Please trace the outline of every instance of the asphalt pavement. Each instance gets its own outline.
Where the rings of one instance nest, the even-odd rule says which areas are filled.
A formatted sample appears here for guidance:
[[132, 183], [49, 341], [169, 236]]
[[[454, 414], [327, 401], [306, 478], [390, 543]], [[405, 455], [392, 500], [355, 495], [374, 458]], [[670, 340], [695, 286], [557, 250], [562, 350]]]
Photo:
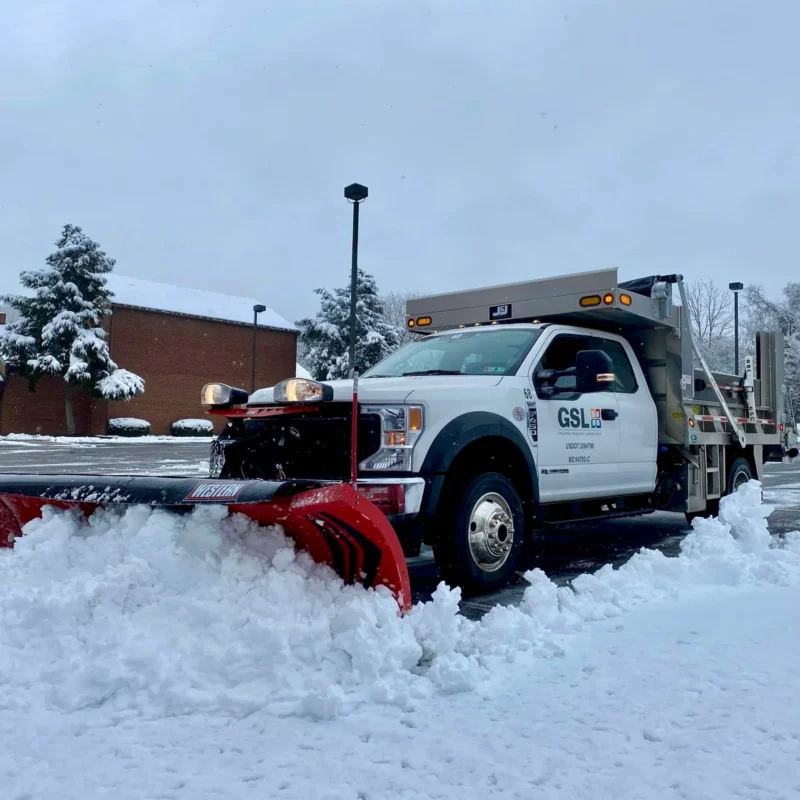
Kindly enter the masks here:
[[[18, 472], [93, 474], [208, 475], [209, 441], [125, 442], [101, 440], [76, 444], [59, 441], [3, 440], [0, 444], [0, 473]], [[690, 530], [682, 514], [655, 513], [640, 517], [570, 525], [539, 532], [524, 569], [539, 567], [555, 582], [565, 584], [581, 573], [595, 571], [605, 564], [620, 565], [642, 547], [658, 549], [669, 555], [677, 555], [681, 541]], [[777, 534], [800, 529], [800, 461], [792, 464], [770, 464], [766, 467], [764, 485], [765, 501], [776, 507], [769, 520], [770, 529]], [[490, 595], [463, 598], [461, 606], [465, 615], [478, 618], [494, 605], [519, 603], [527, 585], [520, 574], [508, 587]], [[440, 580], [430, 549], [425, 547], [420, 557], [409, 560], [414, 601], [428, 599]]]
[[207, 475], [210, 446], [210, 438], [196, 441], [181, 439], [169, 441], [144, 442], [133, 439], [126, 441], [97, 439], [90, 442], [73, 443], [55, 440], [15, 439], [0, 440], [0, 473], [17, 472], [28, 472], [62, 474], [112, 474]]

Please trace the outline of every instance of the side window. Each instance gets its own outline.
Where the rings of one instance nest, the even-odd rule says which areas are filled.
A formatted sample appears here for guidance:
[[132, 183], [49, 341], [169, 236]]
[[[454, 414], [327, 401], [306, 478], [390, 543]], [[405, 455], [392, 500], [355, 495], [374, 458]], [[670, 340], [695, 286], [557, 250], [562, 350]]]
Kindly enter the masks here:
[[560, 334], [552, 341], [534, 369], [534, 384], [538, 397], [543, 398], [576, 392], [576, 377], [577, 353], [582, 350], [591, 349], [593, 340], [589, 337], [567, 334]]
[[603, 351], [611, 358], [615, 379], [614, 383], [608, 385], [608, 390], [617, 393], [635, 393], [638, 387], [634, 371], [623, 346], [618, 342], [598, 337], [593, 339], [592, 347]]

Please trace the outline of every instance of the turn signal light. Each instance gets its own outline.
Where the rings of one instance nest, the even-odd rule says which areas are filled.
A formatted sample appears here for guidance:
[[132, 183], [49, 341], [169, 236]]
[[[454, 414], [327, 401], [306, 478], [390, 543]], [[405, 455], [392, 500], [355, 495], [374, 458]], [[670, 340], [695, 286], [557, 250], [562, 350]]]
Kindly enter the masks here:
[[587, 296], [581, 298], [579, 302], [582, 307], [589, 307], [596, 306], [601, 304], [601, 299], [599, 295], [593, 295]]
[[630, 295], [625, 294], [621, 294], [620, 297], [620, 301], [623, 305], [630, 306], [632, 303], [632, 299]]
[[613, 294], [609, 293], [604, 295], [603, 299], [603, 303], [607, 305], [611, 305], [613, 304], [615, 300], [615, 296]]
[[408, 431], [421, 431], [423, 427], [423, 410], [419, 407], [413, 407], [409, 409], [408, 416]]
[[384, 444], [388, 447], [402, 447], [406, 445], [406, 431], [384, 431]]
[[424, 317], [420, 317], [416, 319], [417, 326], [427, 326], [431, 325], [432, 321], [431, 317], [428, 316]]

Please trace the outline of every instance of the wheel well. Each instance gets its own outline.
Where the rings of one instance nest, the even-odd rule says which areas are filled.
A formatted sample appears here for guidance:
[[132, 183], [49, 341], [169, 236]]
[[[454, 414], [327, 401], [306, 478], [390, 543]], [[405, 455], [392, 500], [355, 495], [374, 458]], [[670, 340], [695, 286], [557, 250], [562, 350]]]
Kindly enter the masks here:
[[755, 459], [755, 454], [753, 446], [749, 445], [743, 449], [738, 447], [727, 447], [725, 457], [725, 473], [724, 477], [725, 483], [725, 490], [728, 491], [727, 483], [730, 470], [736, 460], [741, 458], [747, 461], [751, 469], [754, 478], [758, 479], [758, 470]]
[[458, 453], [447, 471], [445, 482], [444, 491], [464, 483], [480, 474], [488, 472], [497, 472], [509, 479], [517, 492], [524, 506], [530, 505], [534, 500], [534, 478], [531, 474], [527, 460], [516, 444], [508, 439], [500, 436], [486, 436], [475, 440], [464, 446]]

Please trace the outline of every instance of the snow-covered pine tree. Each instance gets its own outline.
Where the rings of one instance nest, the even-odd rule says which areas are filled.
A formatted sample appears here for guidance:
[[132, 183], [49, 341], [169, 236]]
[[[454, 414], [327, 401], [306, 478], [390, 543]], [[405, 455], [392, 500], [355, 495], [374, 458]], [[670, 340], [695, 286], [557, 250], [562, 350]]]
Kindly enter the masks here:
[[65, 225], [57, 243], [57, 251], [46, 258], [46, 269], [21, 272], [21, 283], [30, 293], [26, 296], [8, 296], [2, 300], [19, 312], [19, 318], [10, 324], [0, 339], [0, 356], [7, 365], [28, 378], [30, 390], [45, 375], [62, 376], [66, 383], [65, 413], [68, 433], [75, 434], [73, 398], [75, 389], [83, 389], [93, 396], [111, 400], [126, 400], [144, 392], [144, 381], [139, 376], [118, 367], [111, 358], [102, 323], [103, 315], [111, 313], [110, 296], [104, 275], [112, 271], [115, 262], [75, 225]]
[[[304, 353], [303, 363], [317, 380], [329, 380], [347, 377], [349, 369], [350, 297], [350, 284], [343, 288], [314, 290], [320, 296], [321, 306], [314, 319], [306, 318], [298, 321]], [[378, 362], [398, 346], [397, 330], [386, 320], [383, 305], [373, 276], [359, 269], [357, 276], [356, 362], [361, 373]]]

